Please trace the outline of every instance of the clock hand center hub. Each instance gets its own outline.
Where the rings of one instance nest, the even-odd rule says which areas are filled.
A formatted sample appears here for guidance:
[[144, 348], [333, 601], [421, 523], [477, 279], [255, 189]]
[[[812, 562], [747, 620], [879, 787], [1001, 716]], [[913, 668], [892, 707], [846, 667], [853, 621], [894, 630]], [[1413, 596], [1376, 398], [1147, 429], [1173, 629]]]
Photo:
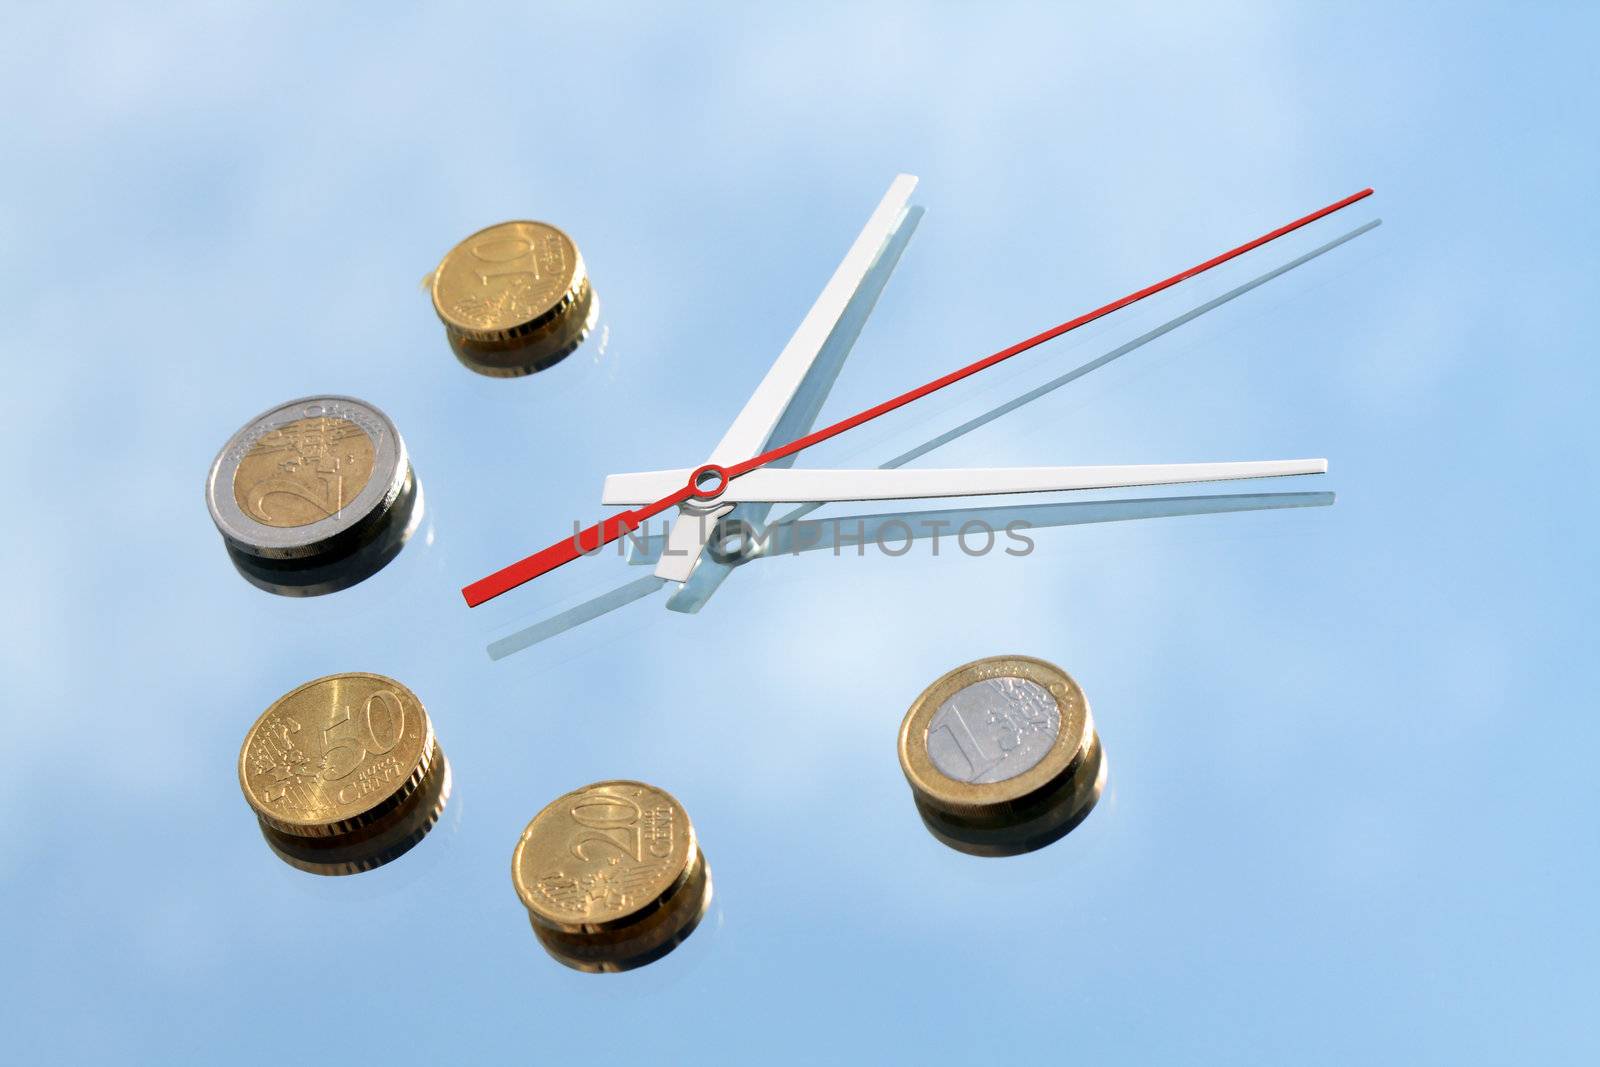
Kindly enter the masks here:
[[708, 463], [696, 469], [690, 476], [688, 488], [694, 500], [701, 503], [714, 501], [724, 493], [728, 486], [730, 480], [726, 469], [719, 465]]

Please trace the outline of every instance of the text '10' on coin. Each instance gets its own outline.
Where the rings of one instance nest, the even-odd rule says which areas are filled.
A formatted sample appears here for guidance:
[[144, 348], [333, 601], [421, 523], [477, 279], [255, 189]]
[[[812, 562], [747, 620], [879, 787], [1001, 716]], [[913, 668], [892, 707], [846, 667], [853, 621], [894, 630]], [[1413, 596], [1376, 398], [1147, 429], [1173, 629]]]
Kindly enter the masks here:
[[1105, 762], [1086, 697], [1068, 673], [1045, 661], [1023, 656], [997, 656], [960, 666], [938, 679], [916, 699], [902, 722], [898, 743], [900, 762], [923, 823], [936, 838], [958, 850], [981, 855], [1010, 855], [1034, 850], [1057, 840], [1083, 820], [1097, 801], [1105, 780]]
[[495, 377], [515, 377], [546, 369], [575, 350], [590, 333], [598, 317], [598, 301], [593, 292], [581, 254], [569, 236], [549, 223], [513, 220], [479, 230], [449, 250], [435, 271], [430, 285], [434, 308], [445, 328], [451, 347], [461, 362], [474, 371]]
[[663, 957], [690, 934], [708, 909], [712, 894], [710, 873], [687, 813], [670, 793], [641, 782], [617, 780], [596, 783], [563, 795], [541, 810], [526, 828], [513, 854], [512, 878], [541, 946], [559, 962], [584, 971], [621, 971]]
[[292, 865], [318, 873], [342, 874], [371, 868], [397, 857], [419, 841], [441, 814], [450, 790], [450, 771], [423, 704], [405, 685], [377, 674], [344, 673], [309, 681], [275, 701], [252, 726], [241, 749], [238, 769], [241, 788], [274, 852]]
[[314, 595], [349, 586], [371, 575], [392, 559], [415, 529], [422, 515], [421, 494], [404, 442], [388, 417], [373, 405], [347, 396], [318, 396], [288, 402], [257, 416], [229, 439], [210, 467], [206, 487], [207, 507], [236, 569], [254, 585], [286, 595]]

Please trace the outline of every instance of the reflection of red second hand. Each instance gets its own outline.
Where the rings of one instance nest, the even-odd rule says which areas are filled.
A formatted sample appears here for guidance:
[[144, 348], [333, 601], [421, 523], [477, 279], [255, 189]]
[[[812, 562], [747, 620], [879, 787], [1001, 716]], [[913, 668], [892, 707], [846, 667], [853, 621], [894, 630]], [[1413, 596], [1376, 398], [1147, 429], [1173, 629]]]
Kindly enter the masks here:
[[[725, 469], [709, 465], [695, 470], [686, 486], [649, 505], [614, 515], [462, 589], [469, 608], [476, 606], [617, 539], [663, 511], [693, 499], [707, 502], [722, 494], [730, 480], [823, 441], [930, 394], [1054, 338], [1193, 277], [1348, 206], [1372, 194], [1369, 187], [1186, 270], [1063, 323], [866, 410]], [[707, 475], [713, 476], [714, 481], [701, 485]]]

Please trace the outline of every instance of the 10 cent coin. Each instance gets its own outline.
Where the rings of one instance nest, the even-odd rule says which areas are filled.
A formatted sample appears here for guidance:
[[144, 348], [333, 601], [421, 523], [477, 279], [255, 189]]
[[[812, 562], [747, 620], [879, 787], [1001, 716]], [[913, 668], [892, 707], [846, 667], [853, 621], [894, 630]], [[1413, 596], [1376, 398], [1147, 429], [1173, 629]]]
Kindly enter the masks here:
[[435, 271], [430, 285], [434, 308], [459, 359], [471, 369], [490, 376], [510, 377], [532, 373], [555, 363], [578, 346], [593, 327], [598, 309], [583, 259], [572, 239], [557, 227], [537, 221], [509, 221], [473, 233], [448, 252]]

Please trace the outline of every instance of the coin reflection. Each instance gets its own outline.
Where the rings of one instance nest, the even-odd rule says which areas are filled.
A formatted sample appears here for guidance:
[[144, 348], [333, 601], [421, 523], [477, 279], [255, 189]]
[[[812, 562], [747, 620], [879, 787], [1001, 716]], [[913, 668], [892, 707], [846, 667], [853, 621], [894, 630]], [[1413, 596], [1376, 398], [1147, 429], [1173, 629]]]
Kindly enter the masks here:
[[576, 970], [592, 973], [616, 973], [641, 967], [664, 957], [684, 942], [697, 927], [708, 911], [713, 897], [713, 886], [709, 868], [702, 857], [698, 857], [681, 887], [655, 911], [644, 919], [621, 929], [583, 933], [556, 932], [529, 919], [540, 946], [556, 961]]
[[268, 847], [286, 864], [306, 872], [326, 876], [342, 876], [371, 870], [391, 862], [408, 852], [423, 839], [439, 820], [448, 801], [451, 789], [451, 770], [443, 752], [438, 751], [418, 788], [404, 802], [372, 824], [350, 833], [328, 837], [304, 837], [285, 833], [260, 822], [259, 827]]
[[421, 486], [413, 474], [408, 474], [402, 491], [385, 516], [353, 547], [333, 558], [319, 558], [311, 562], [267, 559], [249, 556], [227, 547], [229, 558], [241, 576], [256, 587], [280, 596], [311, 597], [335, 592], [354, 586], [377, 573], [396, 557], [421, 524], [425, 510]]
[[447, 334], [451, 349], [462, 364], [480, 374], [492, 377], [519, 377], [533, 374], [554, 366], [576, 351], [592, 333], [599, 319], [600, 299], [586, 282], [580, 296], [573, 306], [531, 333], [506, 340], [477, 341], [452, 331]]
[[951, 848], [970, 855], [994, 857], [1020, 855], [1038, 850], [1057, 842], [1082, 823], [1093, 810], [1104, 790], [1108, 765], [1097, 737], [1079, 770], [1036, 796], [1012, 803], [1003, 810], [981, 816], [945, 812], [916, 798], [915, 805], [927, 831], [937, 840]]

